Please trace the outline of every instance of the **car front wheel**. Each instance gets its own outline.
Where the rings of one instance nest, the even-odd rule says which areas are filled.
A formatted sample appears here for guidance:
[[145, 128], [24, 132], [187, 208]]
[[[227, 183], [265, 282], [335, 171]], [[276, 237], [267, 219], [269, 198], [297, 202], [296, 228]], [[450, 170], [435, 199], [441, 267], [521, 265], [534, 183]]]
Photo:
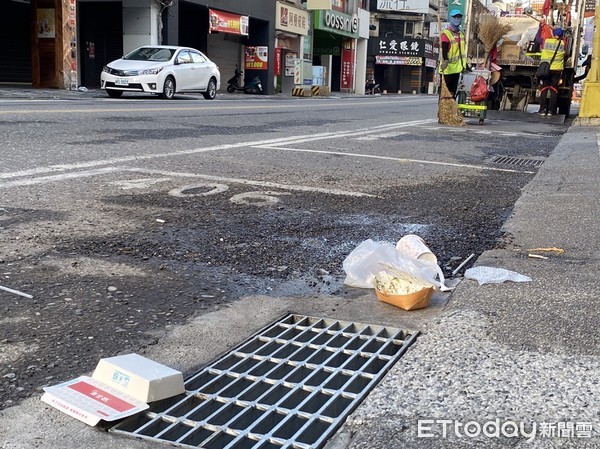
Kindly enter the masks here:
[[175, 87], [176, 89], [175, 81], [173, 77], [169, 76], [165, 80], [161, 97], [167, 99], [171, 99], [174, 97], [175, 93]]
[[122, 96], [123, 92], [124, 91], [110, 89], [106, 89], [106, 91], [109, 97], [114, 98], [118, 98]]
[[203, 95], [205, 99], [209, 100], [213, 100], [216, 96], [216, 83], [213, 77], [209, 81], [206, 91]]

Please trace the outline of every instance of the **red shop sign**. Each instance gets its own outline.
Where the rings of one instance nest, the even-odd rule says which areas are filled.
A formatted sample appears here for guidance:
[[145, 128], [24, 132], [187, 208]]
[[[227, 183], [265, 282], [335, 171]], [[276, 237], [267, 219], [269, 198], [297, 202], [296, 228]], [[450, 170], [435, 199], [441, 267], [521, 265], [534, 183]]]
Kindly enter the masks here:
[[268, 70], [268, 46], [247, 46], [244, 48], [245, 52], [245, 69], [250, 70]]
[[249, 17], [238, 15], [216, 10], [209, 9], [209, 32], [221, 32], [244, 35], [248, 36], [248, 29]]
[[280, 48], [275, 48], [274, 57], [274, 75], [279, 77], [282, 73], [282, 49]]
[[341, 74], [340, 87], [344, 89], [349, 89], [353, 88], [354, 78], [354, 61], [355, 57], [354, 40], [352, 39], [342, 39], [341, 70]]

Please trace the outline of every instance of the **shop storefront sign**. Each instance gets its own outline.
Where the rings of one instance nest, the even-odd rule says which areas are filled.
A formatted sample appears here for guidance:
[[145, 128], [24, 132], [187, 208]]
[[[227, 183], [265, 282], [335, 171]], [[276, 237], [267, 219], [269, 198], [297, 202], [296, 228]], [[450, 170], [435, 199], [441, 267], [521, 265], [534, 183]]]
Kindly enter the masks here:
[[368, 46], [369, 44], [368, 53], [372, 55], [388, 55], [403, 56], [434, 57], [436, 49], [434, 47], [433, 42], [427, 39], [397, 38], [387, 37], [389, 38], [377, 38], [369, 39]]
[[342, 45], [341, 66], [341, 73], [340, 88], [345, 89], [353, 89], [354, 74], [355, 48], [354, 49], [355, 40], [351, 39], [343, 39]]
[[416, 13], [425, 14], [429, 14], [429, 8], [430, 0], [377, 0], [377, 9], [381, 11], [396, 11]]
[[213, 9], [209, 9], [209, 32], [223, 32], [248, 36], [248, 29], [249, 17], [229, 13]]
[[297, 8], [288, 5], [280, 2], [276, 2], [276, 29], [293, 33], [304, 36], [308, 35], [309, 23], [309, 17], [307, 11]]
[[314, 11], [315, 19], [314, 28], [320, 30], [326, 31], [354, 38], [358, 38], [358, 14], [350, 15], [332, 10], [319, 10]]
[[274, 51], [274, 75], [279, 77], [282, 73], [282, 49], [280, 48], [275, 48]]
[[421, 66], [423, 62], [423, 59], [419, 57], [392, 56], [391, 56], [377, 55], [375, 57], [375, 63], [385, 65], [394, 65], [417, 66]]
[[244, 50], [245, 62], [245, 69], [254, 70], [268, 70], [268, 46], [245, 46]]

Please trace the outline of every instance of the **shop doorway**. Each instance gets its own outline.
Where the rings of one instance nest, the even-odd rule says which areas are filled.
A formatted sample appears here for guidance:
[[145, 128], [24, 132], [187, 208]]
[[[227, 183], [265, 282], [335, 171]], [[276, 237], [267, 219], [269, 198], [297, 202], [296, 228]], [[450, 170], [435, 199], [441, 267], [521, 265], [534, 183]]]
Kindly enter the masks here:
[[29, 2], [25, 3], [12, 1], [5, 1], [2, 5], [2, 13], [0, 16], [0, 48], [3, 49], [0, 56], [0, 82], [7, 83], [32, 83], [31, 19], [32, 15], [31, 10], [31, 6]]
[[96, 88], [100, 86], [100, 76], [104, 65], [113, 60], [120, 58], [123, 54], [122, 2], [78, 2], [79, 11], [80, 31], [78, 46], [79, 50], [80, 78], [80, 85], [90, 88]]

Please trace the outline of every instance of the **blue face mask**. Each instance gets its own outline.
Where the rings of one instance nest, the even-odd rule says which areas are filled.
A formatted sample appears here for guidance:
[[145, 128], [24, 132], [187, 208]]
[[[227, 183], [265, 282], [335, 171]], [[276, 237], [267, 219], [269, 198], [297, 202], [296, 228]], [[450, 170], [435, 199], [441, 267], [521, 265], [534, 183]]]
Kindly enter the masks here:
[[449, 22], [452, 26], [457, 27], [458, 27], [461, 25], [462, 19], [461, 17], [450, 17]]

